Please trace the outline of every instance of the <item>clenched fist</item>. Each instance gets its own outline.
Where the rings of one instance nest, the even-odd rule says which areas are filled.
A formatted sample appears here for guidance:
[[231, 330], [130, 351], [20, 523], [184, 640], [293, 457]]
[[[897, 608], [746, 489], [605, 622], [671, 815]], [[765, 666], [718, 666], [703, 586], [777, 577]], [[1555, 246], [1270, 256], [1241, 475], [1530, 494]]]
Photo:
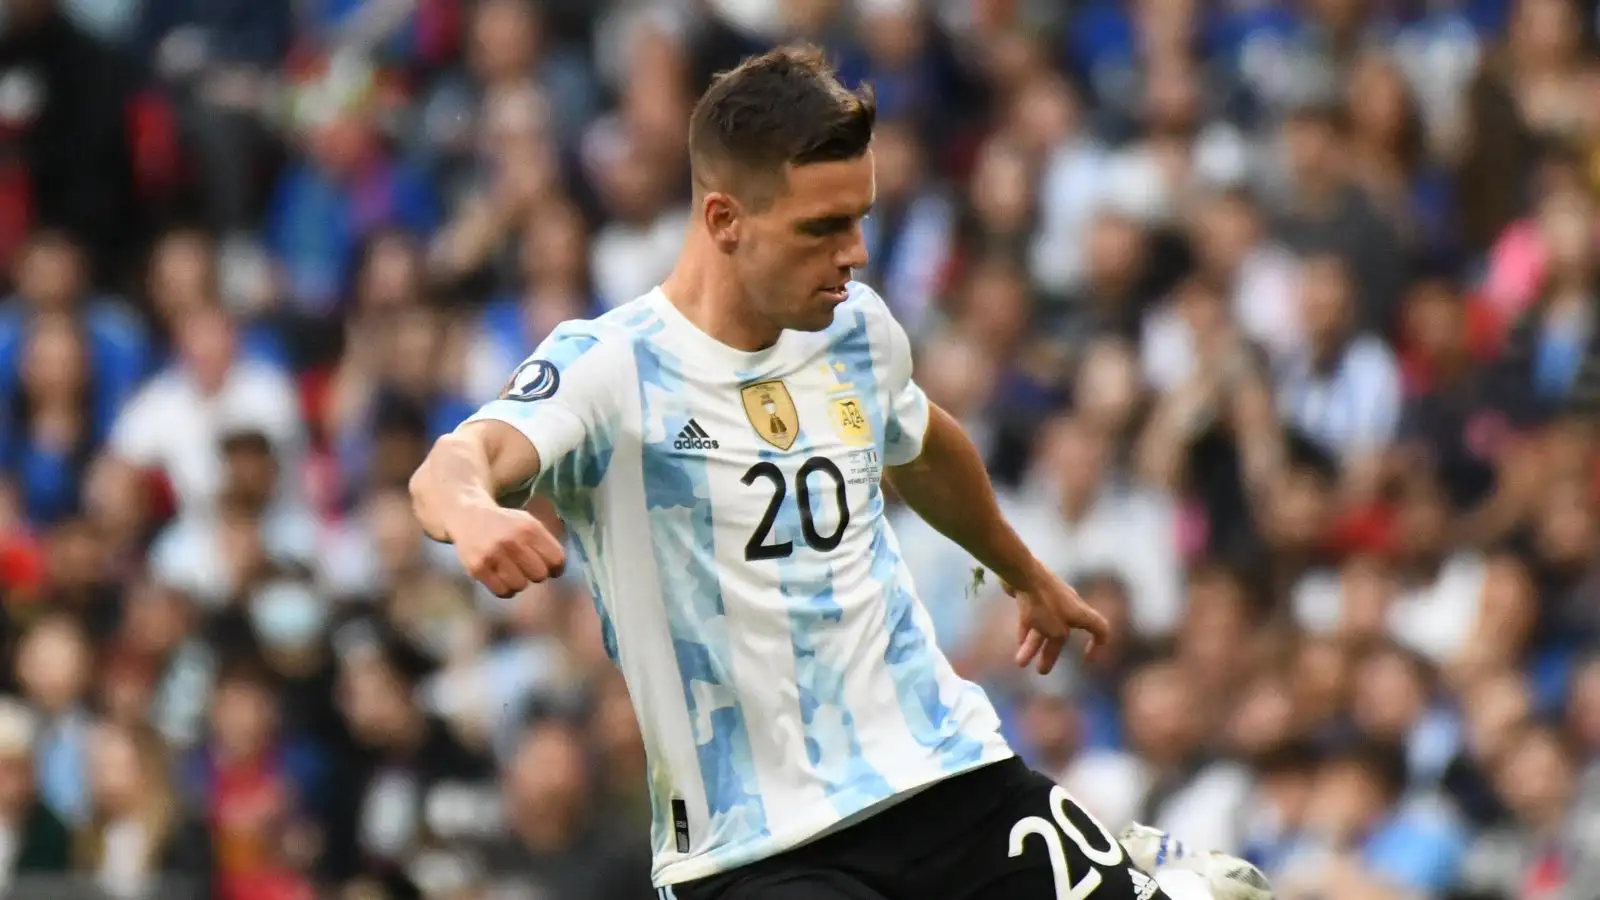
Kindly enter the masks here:
[[480, 506], [462, 509], [449, 524], [449, 537], [465, 570], [499, 597], [509, 598], [530, 585], [559, 575], [564, 567], [565, 553], [560, 541], [532, 514], [519, 509]]

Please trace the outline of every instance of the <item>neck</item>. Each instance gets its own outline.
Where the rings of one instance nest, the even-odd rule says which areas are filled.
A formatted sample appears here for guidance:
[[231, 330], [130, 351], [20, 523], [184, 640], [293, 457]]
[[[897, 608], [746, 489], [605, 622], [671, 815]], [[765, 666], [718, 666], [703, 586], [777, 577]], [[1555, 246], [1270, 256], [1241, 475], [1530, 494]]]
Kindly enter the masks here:
[[680, 259], [661, 287], [667, 299], [696, 327], [715, 340], [737, 350], [752, 352], [767, 348], [777, 341], [782, 329], [752, 310], [728, 259], [709, 243], [709, 239], [701, 230], [691, 231]]

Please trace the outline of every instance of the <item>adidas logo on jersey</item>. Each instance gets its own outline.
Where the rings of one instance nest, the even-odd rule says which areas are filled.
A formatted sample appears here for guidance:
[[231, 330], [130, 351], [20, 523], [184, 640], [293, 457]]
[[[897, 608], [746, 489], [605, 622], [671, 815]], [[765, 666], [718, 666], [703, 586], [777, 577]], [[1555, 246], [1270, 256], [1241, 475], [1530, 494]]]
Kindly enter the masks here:
[[1129, 870], [1131, 885], [1135, 891], [1136, 900], [1149, 900], [1155, 893], [1159, 885], [1154, 879], [1142, 872], [1130, 866]]
[[679, 450], [690, 450], [719, 449], [719, 443], [708, 434], [695, 420], [691, 418], [677, 436], [673, 446]]

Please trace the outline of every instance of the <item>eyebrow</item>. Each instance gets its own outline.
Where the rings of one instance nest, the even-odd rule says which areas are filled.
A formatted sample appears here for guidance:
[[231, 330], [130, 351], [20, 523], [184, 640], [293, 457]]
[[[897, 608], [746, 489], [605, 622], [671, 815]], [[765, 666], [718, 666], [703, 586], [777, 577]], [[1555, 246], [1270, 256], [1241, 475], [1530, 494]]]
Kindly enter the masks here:
[[803, 219], [800, 223], [800, 227], [807, 230], [826, 229], [842, 226], [854, 221], [866, 218], [872, 210], [872, 206], [868, 205], [851, 211]]

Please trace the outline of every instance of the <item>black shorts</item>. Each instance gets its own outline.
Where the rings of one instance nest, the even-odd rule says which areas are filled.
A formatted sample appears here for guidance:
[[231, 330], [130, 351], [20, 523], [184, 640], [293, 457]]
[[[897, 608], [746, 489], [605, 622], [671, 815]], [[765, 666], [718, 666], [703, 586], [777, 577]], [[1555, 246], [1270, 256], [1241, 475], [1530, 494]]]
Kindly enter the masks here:
[[1153, 880], [1133, 867], [1113, 835], [1054, 783], [1014, 758], [950, 778], [859, 823], [791, 851], [722, 874], [673, 886], [659, 893], [677, 900], [1070, 900], [1167, 900]]

